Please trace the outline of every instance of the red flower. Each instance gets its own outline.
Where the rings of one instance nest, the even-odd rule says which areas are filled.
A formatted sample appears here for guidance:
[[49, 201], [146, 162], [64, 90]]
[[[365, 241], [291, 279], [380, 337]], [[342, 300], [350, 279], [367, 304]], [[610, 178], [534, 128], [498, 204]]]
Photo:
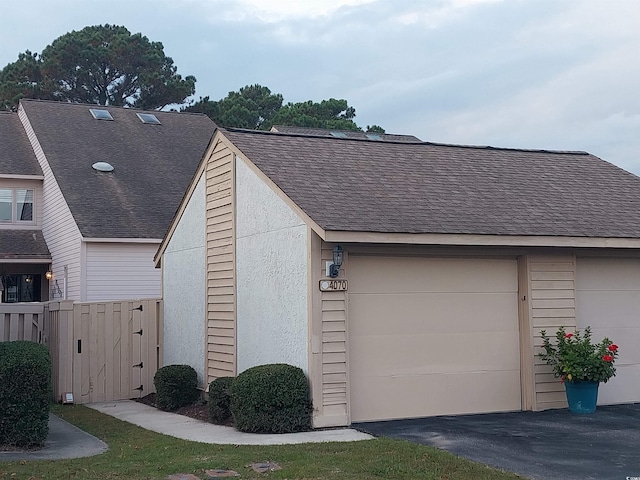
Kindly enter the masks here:
[[612, 352], [616, 352], [618, 350], [618, 346], [615, 344], [611, 344], [608, 348], [608, 350]]
[[575, 334], [571, 333], [566, 333], [564, 336], [565, 338], [569, 339]]
[[604, 361], [609, 362], [613, 361], [613, 357], [612, 356], [607, 354], [608, 355], [604, 355], [602, 358]]

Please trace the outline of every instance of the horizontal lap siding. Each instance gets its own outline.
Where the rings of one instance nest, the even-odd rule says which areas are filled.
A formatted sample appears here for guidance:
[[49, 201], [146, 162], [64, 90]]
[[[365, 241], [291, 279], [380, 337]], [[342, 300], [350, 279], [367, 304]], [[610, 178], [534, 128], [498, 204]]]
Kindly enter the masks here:
[[532, 255], [529, 262], [530, 302], [531, 325], [533, 337], [535, 410], [539, 410], [566, 406], [566, 399], [563, 385], [558, 378], [554, 377], [551, 367], [545, 364], [537, 354], [541, 352], [542, 341], [541, 331], [546, 331], [547, 336], [553, 337], [559, 326], [563, 326], [570, 330], [576, 328], [575, 273], [575, 257], [571, 255], [556, 255], [552, 256]]
[[[322, 327], [321, 342], [322, 366], [322, 380], [321, 385], [322, 410], [325, 417], [334, 417], [338, 419], [347, 418], [348, 412], [347, 383], [347, 333], [346, 329], [347, 307], [347, 292], [321, 292]], [[333, 256], [332, 251], [333, 245], [323, 243], [321, 254], [321, 277], [325, 277], [325, 261], [332, 261]], [[343, 266], [340, 271], [340, 278], [346, 278], [348, 262], [346, 254]]]
[[215, 378], [227, 376], [235, 376], [236, 370], [235, 286], [235, 240], [233, 206], [233, 154], [224, 144], [218, 143], [211, 153], [206, 167], [207, 267], [207, 339], [206, 366], [207, 384]]

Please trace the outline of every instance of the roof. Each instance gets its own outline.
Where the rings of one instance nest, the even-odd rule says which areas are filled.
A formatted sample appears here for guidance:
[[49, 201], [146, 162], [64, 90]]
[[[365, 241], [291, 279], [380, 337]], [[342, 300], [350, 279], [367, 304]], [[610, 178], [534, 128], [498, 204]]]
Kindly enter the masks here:
[[41, 259], [51, 261], [51, 256], [41, 230], [3, 230], [0, 230], [0, 259]]
[[0, 112], [0, 176], [5, 175], [29, 175], [42, 176], [43, 173], [37, 160], [24, 129], [17, 114], [12, 112]]
[[380, 141], [405, 142], [413, 143], [422, 141], [418, 138], [411, 135], [405, 135], [369, 132], [314, 128], [290, 126], [273, 126], [270, 131], [291, 134], [312, 136], [333, 137], [337, 137], [353, 139]]
[[375, 142], [338, 138], [299, 136], [275, 133], [226, 129], [221, 132], [320, 227], [327, 231], [365, 232], [510, 235], [640, 238], [640, 178], [585, 152], [542, 151], [420, 143]]
[[[137, 238], [162, 239], [216, 128], [214, 123], [204, 114], [136, 110], [127, 108], [31, 100], [21, 100], [22, 105], [80, 231], [85, 238]], [[108, 110], [114, 121], [93, 119], [90, 108]], [[161, 125], [143, 123], [135, 113], [152, 113], [160, 120]], [[115, 168], [112, 172], [98, 172], [91, 167], [95, 162], [107, 162]]]

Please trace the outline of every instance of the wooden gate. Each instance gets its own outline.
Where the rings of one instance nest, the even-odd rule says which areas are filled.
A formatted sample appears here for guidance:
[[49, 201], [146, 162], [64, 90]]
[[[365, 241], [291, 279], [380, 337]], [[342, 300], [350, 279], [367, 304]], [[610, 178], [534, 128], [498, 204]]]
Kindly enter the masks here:
[[73, 393], [74, 402], [81, 404], [135, 398], [154, 392], [153, 378], [158, 368], [160, 356], [160, 341], [162, 329], [162, 302], [158, 298], [132, 301], [76, 303], [70, 301], [50, 302], [47, 307], [45, 324], [51, 329], [48, 333], [53, 366], [53, 387], [55, 399], [60, 399], [64, 393]]

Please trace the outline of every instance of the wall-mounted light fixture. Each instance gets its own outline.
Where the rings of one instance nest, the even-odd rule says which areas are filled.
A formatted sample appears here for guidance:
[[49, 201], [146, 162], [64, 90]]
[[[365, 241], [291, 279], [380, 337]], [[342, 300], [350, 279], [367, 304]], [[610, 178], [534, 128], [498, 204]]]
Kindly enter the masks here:
[[45, 278], [48, 280], [52, 280], [53, 278], [53, 272], [51, 270], [47, 270], [49, 271], [45, 272]]
[[338, 277], [340, 268], [343, 262], [343, 249], [340, 245], [336, 245], [333, 249], [333, 262], [330, 266], [329, 271], [329, 275], [332, 279]]
[[32, 279], [32, 276], [30, 275], [26, 275], [24, 280], [26, 284], [27, 283], [31, 283]]

